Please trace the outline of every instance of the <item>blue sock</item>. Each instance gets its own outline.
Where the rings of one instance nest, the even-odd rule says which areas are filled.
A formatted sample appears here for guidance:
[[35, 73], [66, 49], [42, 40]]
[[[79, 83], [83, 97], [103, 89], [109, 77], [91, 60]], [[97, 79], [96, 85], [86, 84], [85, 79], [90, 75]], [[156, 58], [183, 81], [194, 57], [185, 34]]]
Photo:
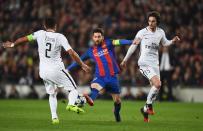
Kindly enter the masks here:
[[89, 95], [93, 101], [96, 99], [99, 94], [99, 91], [97, 89], [93, 88], [91, 90], [91, 94]]

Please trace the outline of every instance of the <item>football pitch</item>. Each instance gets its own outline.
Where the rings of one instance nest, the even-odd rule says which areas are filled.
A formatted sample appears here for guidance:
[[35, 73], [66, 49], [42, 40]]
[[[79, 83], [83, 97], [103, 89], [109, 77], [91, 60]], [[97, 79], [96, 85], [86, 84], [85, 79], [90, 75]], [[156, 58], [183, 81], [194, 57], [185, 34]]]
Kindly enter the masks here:
[[58, 113], [60, 121], [60, 125], [52, 125], [50, 118], [50, 112], [48, 102], [48, 100], [0, 100], [0, 131], [55, 131], [53, 130], [62, 131], [143, 131], [141, 130], [150, 131], [203, 131], [203, 104], [199, 103], [184, 103], [156, 102], [155, 106], [154, 106], [156, 113], [155, 115], [150, 117], [151, 120], [150, 123], [144, 123], [143, 118], [140, 113], [140, 107], [145, 103], [141, 101], [123, 101], [121, 113], [122, 117], [122, 122], [118, 123], [114, 122], [114, 117], [112, 111], [113, 104], [112, 101], [106, 101], [100, 100], [96, 101], [94, 107], [90, 107], [87, 105], [83, 108], [86, 110], [86, 114], [81, 115], [71, 112], [65, 110], [66, 105], [59, 100], [58, 103]]

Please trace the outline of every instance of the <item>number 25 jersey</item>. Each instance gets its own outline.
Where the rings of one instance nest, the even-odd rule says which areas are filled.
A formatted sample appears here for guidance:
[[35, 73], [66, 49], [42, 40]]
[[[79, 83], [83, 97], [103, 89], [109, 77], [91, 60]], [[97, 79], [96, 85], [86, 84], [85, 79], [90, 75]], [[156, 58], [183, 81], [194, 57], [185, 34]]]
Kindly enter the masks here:
[[138, 61], [138, 65], [140, 66], [145, 65], [149, 65], [155, 67], [157, 67], [159, 64], [159, 54], [158, 54], [160, 42], [163, 46], [167, 46], [168, 43], [171, 43], [171, 41], [170, 41], [166, 38], [164, 30], [160, 28], [156, 28], [155, 32], [150, 31], [148, 28], [149, 27], [146, 27], [139, 31], [135, 37], [135, 39], [139, 39], [141, 40], [140, 47], [140, 56]]

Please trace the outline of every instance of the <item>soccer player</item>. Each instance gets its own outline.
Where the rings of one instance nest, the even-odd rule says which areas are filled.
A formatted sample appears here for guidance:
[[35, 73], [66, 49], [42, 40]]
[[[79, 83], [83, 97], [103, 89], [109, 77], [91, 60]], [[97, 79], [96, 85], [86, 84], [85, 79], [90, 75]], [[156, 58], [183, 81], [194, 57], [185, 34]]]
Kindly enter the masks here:
[[180, 40], [179, 36], [175, 36], [171, 41], [166, 38], [164, 30], [158, 27], [158, 26], [160, 22], [160, 14], [155, 11], [151, 11], [153, 12], [149, 12], [147, 17], [148, 21], [148, 25], [147, 27], [140, 30], [135, 37], [133, 43], [128, 50], [128, 51], [125, 57], [121, 63], [121, 68], [126, 68], [127, 61], [136, 49], [139, 44], [140, 44], [140, 56], [138, 62], [139, 69], [142, 74], [148, 79], [151, 85], [151, 89], [150, 90], [147, 98], [146, 105], [142, 108], [141, 109], [141, 113], [143, 114], [145, 123], [146, 122], [150, 122], [149, 121], [148, 115], [152, 115], [155, 113], [152, 105], [155, 100], [161, 86], [160, 76], [159, 65], [158, 52], [160, 43], [164, 46], [168, 46]]
[[49, 95], [49, 101], [52, 118], [52, 123], [58, 125], [59, 121], [57, 113], [57, 87], [63, 87], [68, 94], [69, 91], [69, 95], [68, 97], [69, 101], [67, 106], [66, 109], [70, 111], [73, 111], [79, 113], [84, 113], [84, 110], [74, 105], [76, 100], [78, 96], [78, 92], [76, 89], [77, 87], [73, 79], [70, 75], [65, 69], [64, 63], [62, 62], [61, 55], [61, 48], [63, 47], [65, 50], [71, 57], [74, 60], [81, 66], [84, 71], [88, 72], [91, 70], [90, 69], [87, 65], [82, 62], [78, 55], [71, 47], [68, 42], [68, 41], [64, 35], [59, 33], [56, 33], [56, 22], [54, 18], [45, 18], [44, 22], [44, 26], [45, 30], [40, 30], [24, 37], [19, 38], [14, 42], [6, 41], [8, 42], [3, 43], [4, 48], [10, 48], [15, 47], [20, 44], [22, 43], [29, 42], [36, 40], [38, 44], [38, 49], [40, 61], [39, 68], [39, 74], [40, 76], [43, 80], [45, 85], [46, 91]]
[[[96, 99], [100, 92], [106, 91], [110, 92], [114, 102], [114, 113], [116, 121], [119, 122], [121, 121], [120, 114], [121, 105], [120, 92], [120, 88], [117, 76], [120, 70], [115, 57], [114, 48], [115, 46], [124, 45], [128, 45], [132, 43], [132, 40], [124, 40], [115, 39], [117, 40], [104, 39], [104, 33], [102, 29], [98, 28], [96, 28], [95, 30], [94, 28], [92, 35], [92, 39], [94, 43], [94, 45], [87, 50], [80, 58], [84, 61], [88, 59], [89, 59], [93, 60], [96, 65], [95, 66], [95, 72], [93, 81], [91, 83], [91, 92], [89, 96], [85, 94], [87, 101], [90, 106], [93, 106], [94, 102], [92, 102]], [[68, 70], [72, 70], [74, 68], [79, 64], [75, 63], [72, 63], [69, 67], [68, 65]]]

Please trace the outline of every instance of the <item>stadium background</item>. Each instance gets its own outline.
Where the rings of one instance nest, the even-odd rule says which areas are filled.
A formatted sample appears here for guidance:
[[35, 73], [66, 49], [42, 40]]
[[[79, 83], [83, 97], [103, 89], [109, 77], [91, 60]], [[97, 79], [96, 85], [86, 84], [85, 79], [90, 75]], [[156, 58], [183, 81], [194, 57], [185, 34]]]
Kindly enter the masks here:
[[[26, 35], [43, 28], [42, 23], [43, 18], [47, 16], [56, 17], [58, 24], [58, 32], [63, 33], [68, 39], [73, 49], [77, 51], [80, 54], [84, 53], [91, 44], [90, 35], [91, 30], [96, 27], [102, 27], [105, 31], [105, 37], [112, 38], [120, 38], [133, 39], [137, 32], [137, 31], [146, 26], [146, 12], [153, 10], [158, 10], [161, 14], [161, 26], [166, 32], [167, 38], [171, 39], [175, 34], [181, 37], [180, 43], [170, 47], [170, 52], [172, 55], [173, 69], [171, 77], [172, 79], [172, 86], [175, 90], [177, 86], [183, 88], [183, 87], [200, 89], [202, 93], [203, 81], [203, 18], [203, 0], [192, 0], [188, 1], [180, 0], [108, 0], [52, 0], [36, 0], [32, 1], [22, 0], [0, 0], [0, 41], [13, 40], [19, 37]], [[13, 49], [6, 50], [0, 47], [0, 98], [19, 98], [19, 91], [16, 85], [19, 87], [26, 85], [31, 91], [27, 97], [30, 98], [35, 98], [40, 97], [35, 93], [36, 85], [43, 85], [42, 81], [39, 77], [38, 68], [39, 61], [36, 43], [28, 43]], [[137, 65], [138, 49], [129, 62], [127, 70], [123, 70], [120, 75], [120, 79], [122, 87], [127, 87], [128, 90], [131, 87], [146, 87], [150, 84], [139, 72]], [[76, 70], [71, 73], [79, 86], [85, 86], [88, 88], [93, 73], [87, 74], [80, 70]], [[121, 62], [127, 52], [128, 46], [116, 47], [117, 60]], [[62, 52], [65, 65], [72, 63], [70, 57]], [[144, 92], [141, 92], [137, 99], [143, 99], [146, 97]], [[9, 94], [6, 94], [8, 88], [10, 89]], [[86, 62], [91, 65], [91, 61]], [[132, 99], [136, 99], [134, 96]], [[127, 96], [127, 98], [132, 98]]]

